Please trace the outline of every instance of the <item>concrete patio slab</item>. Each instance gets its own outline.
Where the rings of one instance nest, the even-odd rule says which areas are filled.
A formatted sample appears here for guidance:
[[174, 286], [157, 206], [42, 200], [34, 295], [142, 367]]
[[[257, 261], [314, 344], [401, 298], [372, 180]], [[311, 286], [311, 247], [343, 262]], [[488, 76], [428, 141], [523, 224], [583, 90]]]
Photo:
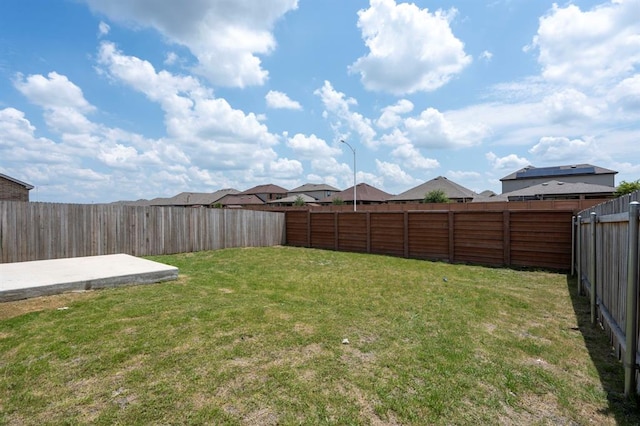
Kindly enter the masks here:
[[106, 288], [137, 284], [147, 284], [178, 279], [178, 268], [160, 263], [124, 254], [113, 255], [95, 256], [0, 264], [0, 302], [4, 302], [62, 293], [72, 291]]

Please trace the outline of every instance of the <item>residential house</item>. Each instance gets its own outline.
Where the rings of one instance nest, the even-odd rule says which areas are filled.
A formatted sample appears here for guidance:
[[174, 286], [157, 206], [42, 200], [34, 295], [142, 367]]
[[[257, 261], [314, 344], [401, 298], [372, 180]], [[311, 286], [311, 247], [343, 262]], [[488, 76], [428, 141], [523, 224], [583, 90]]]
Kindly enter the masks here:
[[318, 184], [308, 183], [303, 185], [292, 190], [288, 191], [288, 196], [295, 196], [305, 194], [310, 197], [314, 198], [316, 200], [320, 200], [331, 196], [333, 193], [340, 192], [340, 189], [339, 189], [327, 184]]
[[279, 199], [267, 202], [267, 204], [275, 206], [291, 206], [296, 205], [299, 199], [306, 205], [318, 205], [318, 200], [304, 193], [300, 193], [302, 194], [292, 195]]
[[254, 195], [260, 199], [264, 203], [271, 201], [280, 199], [286, 197], [288, 194], [288, 190], [277, 185], [271, 184], [266, 184], [264, 185], [260, 185], [241, 192], [242, 195]]
[[231, 188], [223, 189], [210, 193], [183, 192], [171, 198], [165, 199], [160, 199], [160, 205], [165, 205], [187, 207], [202, 207], [200, 206], [210, 207], [218, 203], [220, 199], [227, 195], [233, 195], [241, 193], [238, 190]]
[[[356, 184], [356, 204], [380, 204], [385, 203], [392, 195], [365, 183]], [[334, 193], [330, 196], [320, 200], [320, 204], [332, 204], [335, 199], [340, 199], [346, 204], [353, 204], [354, 198], [354, 188], [353, 186], [342, 191]]]
[[581, 183], [615, 187], [615, 175], [619, 172], [588, 164], [578, 164], [576, 165], [569, 165], [537, 168], [533, 166], [528, 166], [506, 176], [501, 179], [502, 185], [502, 193], [508, 193], [554, 180], [567, 183]]
[[35, 187], [31, 185], [9, 176], [0, 173], [0, 200], [7, 201], [29, 201], [29, 191]]
[[388, 199], [388, 203], [416, 203], [423, 202], [427, 194], [433, 191], [443, 191], [446, 196], [453, 202], [470, 202], [479, 195], [473, 191], [462, 186], [450, 180], [443, 176], [439, 176], [402, 193], [394, 196]]
[[580, 182], [576, 183], [553, 180], [503, 194], [501, 195], [508, 198], [509, 201], [546, 200], [563, 199], [605, 199], [614, 197], [615, 188], [607, 185], [600, 185]]
[[266, 203], [260, 198], [254, 194], [249, 194], [240, 193], [236, 194], [228, 194], [217, 200], [215, 204], [219, 205], [225, 208], [242, 208], [246, 206], [257, 205], [263, 205]]

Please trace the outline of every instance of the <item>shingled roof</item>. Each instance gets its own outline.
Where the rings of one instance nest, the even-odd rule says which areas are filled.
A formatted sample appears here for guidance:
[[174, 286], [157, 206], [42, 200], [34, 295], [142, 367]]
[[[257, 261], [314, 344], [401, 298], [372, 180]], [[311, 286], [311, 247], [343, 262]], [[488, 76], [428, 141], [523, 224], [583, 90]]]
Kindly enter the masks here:
[[535, 179], [547, 177], [552, 178], [556, 178], [564, 176], [587, 175], [616, 174], [619, 172], [589, 164], [575, 164], [573, 165], [569, 165], [546, 167], [538, 168], [530, 165], [506, 176], [500, 179], [501, 181], [527, 179]]
[[341, 190], [339, 189], [327, 184], [319, 184], [307, 183], [303, 185], [288, 191], [291, 194], [296, 193], [300, 193], [320, 191], [328, 191], [337, 192]]
[[431, 192], [437, 190], [443, 191], [448, 198], [452, 200], [470, 200], [478, 196], [475, 192], [460, 185], [450, 180], [443, 176], [439, 176], [400, 194], [392, 197], [388, 200], [391, 202], [401, 201], [405, 202], [410, 201], [419, 202], [423, 201], [426, 195]]
[[[361, 183], [356, 185], [356, 201], [359, 203], [385, 203], [392, 195], [365, 183]], [[353, 202], [353, 195], [354, 191], [353, 186], [342, 191], [335, 193], [328, 197], [321, 199], [319, 203], [331, 203], [335, 198], [340, 199], [345, 202]]]
[[562, 182], [553, 180], [548, 182], [543, 183], [507, 193], [501, 195], [507, 197], [512, 201], [520, 199], [529, 199], [533, 198], [542, 199], [546, 197], [565, 195], [567, 196], [574, 195], [602, 196], [604, 198], [613, 196], [615, 188], [609, 186], [585, 183], [576, 183]]

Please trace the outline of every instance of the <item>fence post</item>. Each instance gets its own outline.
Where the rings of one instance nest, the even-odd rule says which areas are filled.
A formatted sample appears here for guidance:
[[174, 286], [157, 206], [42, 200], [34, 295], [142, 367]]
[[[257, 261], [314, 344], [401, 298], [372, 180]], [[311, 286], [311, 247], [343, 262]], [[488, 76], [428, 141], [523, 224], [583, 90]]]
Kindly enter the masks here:
[[596, 309], [596, 296], [597, 280], [596, 275], [597, 271], [596, 269], [597, 249], [596, 245], [597, 241], [596, 239], [597, 231], [596, 233], [597, 215], [594, 211], [589, 215], [591, 216], [590, 239], [591, 240], [590, 247], [590, 263], [589, 267], [590, 273], [590, 294], [591, 316], [591, 321], [592, 325], [596, 325], [596, 318], [597, 314]]
[[579, 214], [577, 217], [577, 228], [576, 232], [577, 236], [576, 246], [577, 262], [577, 275], [578, 295], [583, 295], [582, 286], [582, 235], [581, 224], [582, 218]]
[[576, 243], [575, 237], [576, 233], [576, 216], [572, 216], [572, 232], [571, 241], [572, 245], [571, 252], [571, 276], [575, 276], [575, 265]]
[[625, 332], [626, 344], [626, 348], [624, 361], [625, 375], [625, 396], [628, 397], [635, 393], [636, 381], [637, 324], [638, 280], [638, 245], [639, 241], [638, 228], [638, 210], [640, 203], [635, 201], [630, 203], [629, 208], [629, 213], [627, 275], [626, 328]]

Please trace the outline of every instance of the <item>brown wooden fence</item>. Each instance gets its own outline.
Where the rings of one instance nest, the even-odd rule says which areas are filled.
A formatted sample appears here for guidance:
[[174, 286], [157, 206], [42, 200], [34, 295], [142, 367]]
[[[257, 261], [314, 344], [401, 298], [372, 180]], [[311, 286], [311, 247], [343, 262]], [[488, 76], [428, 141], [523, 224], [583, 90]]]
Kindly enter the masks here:
[[452, 262], [472, 263], [496, 266], [535, 267], [569, 271], [571, 264], [572, 230], [571, 224], [573, 212], [569, 210], [488, 210], [484, 208], [477, 211], [466, 210], [430, 211], [363, 212], [294, 211], [286, 211], [286, 241], [288, 245], [356, 252], [383, 254], [411, 258], [441, 260]]
[[122, 253], [138, 256], [167, 254], [234, 247], [279, 245], [284, 243], [284, 213], [220, 209], [107, 205], [90, 205], [14, 202], [0, 201], [0, 263]]
[[[578, 291], [589, 296], [591, 303], [591, 319], [593, 323], [600, 322], [607, 333], [619, 359], [625, 359], [626, 374], [625, 393], [629, 393], [631, 387], [636, 388], [636, 366], [640, 361], [638, 354], [638, 296], [638, 213], [630, 214], [636, 207], [632, 207], [632, 202], [640, 200], [640, 191], [634, 193], [580, 212], [575, 219], [575, 245], [574, 267], [578, 277]], [[633, 349], [628, 354], [627, 347], [630, 343]]]

